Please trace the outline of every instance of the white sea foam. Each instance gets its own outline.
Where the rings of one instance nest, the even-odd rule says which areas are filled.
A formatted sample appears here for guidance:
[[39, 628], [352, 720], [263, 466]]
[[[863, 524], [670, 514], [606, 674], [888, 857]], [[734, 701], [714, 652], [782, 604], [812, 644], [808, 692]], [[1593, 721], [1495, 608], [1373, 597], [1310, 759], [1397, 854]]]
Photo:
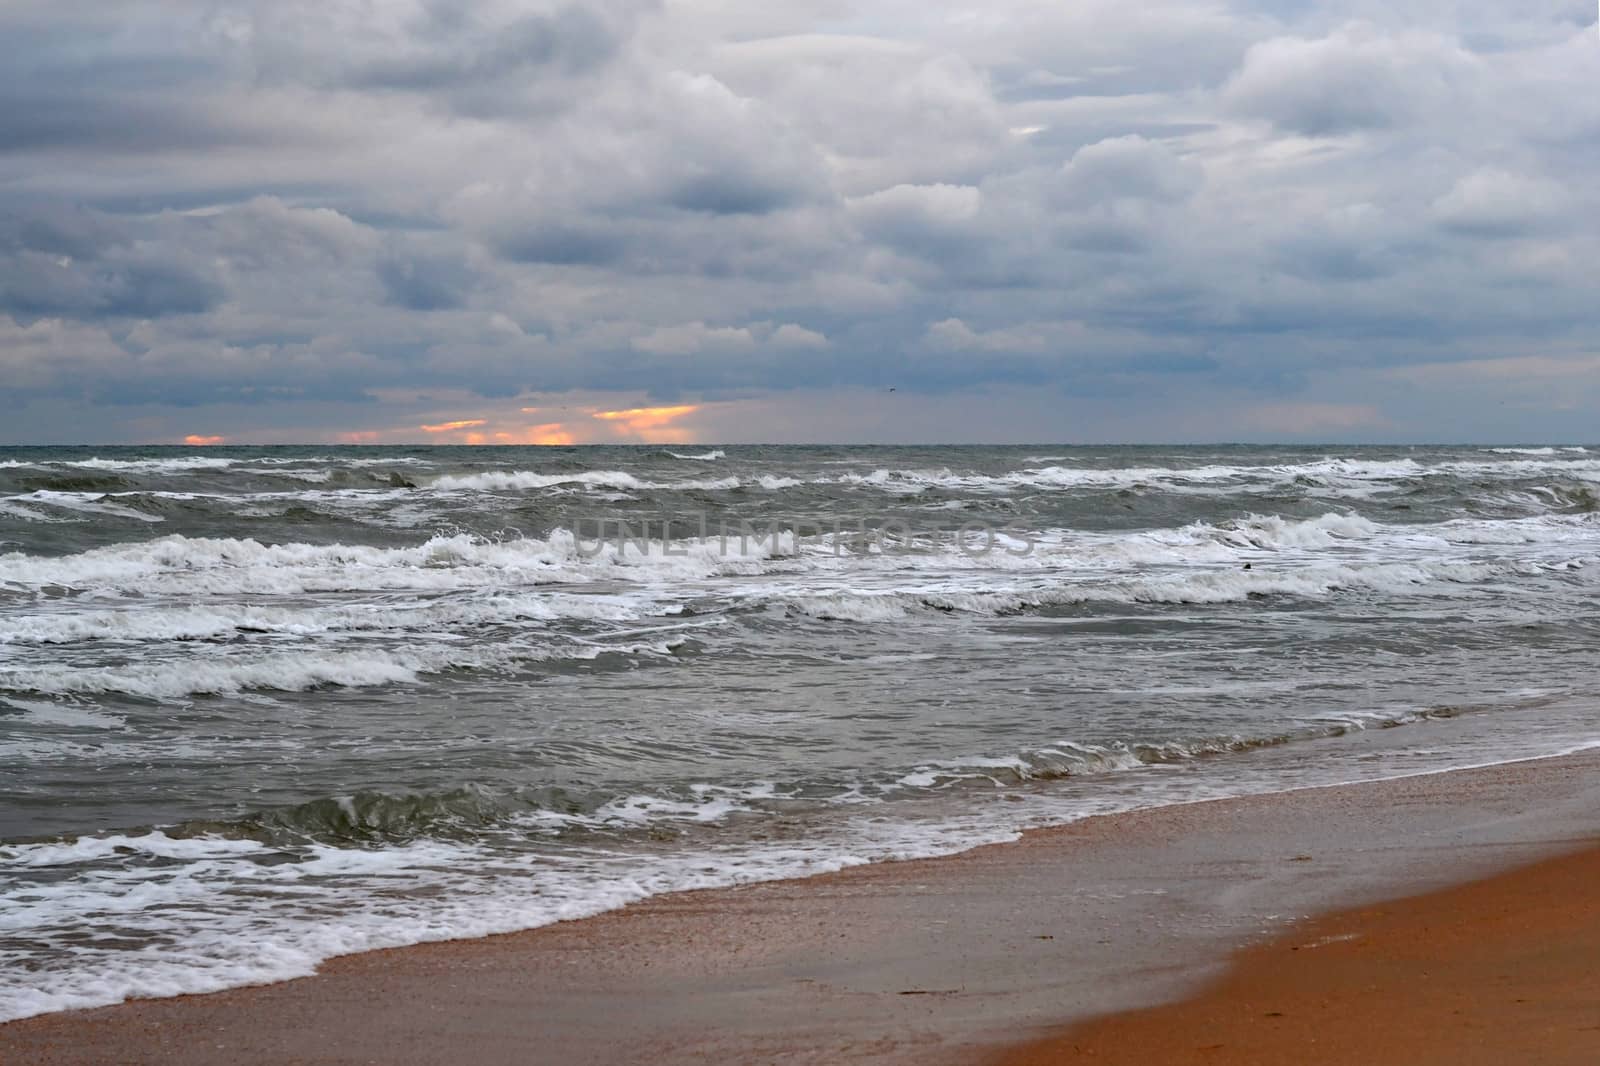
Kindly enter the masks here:
[[1191, 467], [1127, 467], [1105, 468], [1049, 466], [1023, 469], [1000, 475], [960, 474], [947, 469], [923, 470], [878, 469], [867, 474], [847, 473], [836, 480], [841, 483], [878, 487], [897, 492], [921, 492], [931, 488], [983, 492], [1007, 492], [1018, 488], [1043, 490], [1163, 488], [1176, 491], [1191, 486], [1233, 486], [1273, 484], [1302, 479], [1326, 481], [1392, 481], [1425, 475], [1429, 469], [1410, 459], [1384, 462], [1331, 459], [1302, 464], [1250, 466], [1236, 465], [1203, 465]]
[[892, 593], [837, 593], [832, 595], [796, 596], [789, 601], [790, 607], [799, 612], [819, 619], [860, 622], [885, 622], [904, 618], [912, 609], [913, 602], [904, 596]]
[[[1590, 453], [1582, 446], [1485, 448], [1484, 454], [1508, 457], [1486, 460], [1421, 461], [1411, 458], [1374, 460], [1331, 457], [1295, 463], [1218, 463], [1183, 466], [1112, 467], [1068, 465], [1074, 456], [1029, 456], [1023, 461], [1040, 464], [1001, 474], [958, 473], [949, 469], [879, 469], [819, 479], [819, 484], [851, 484], [910, 494], [933, 488], [998, 493], [1019, 489], [1054, 490], [1159, 488], [1176, 491], [1277, 486], [1349, 490], [1352, 494], [1393, 488], [1396, 483], [1449, 475], [1515, 479], [1559, 474], [1585, 480], [1600, 480], [1600, 460], [1579, 458]], [[414, 457], [363, 459], [320, 457], [238, 459], [196, 456], [155, 459], [123, 460], [90, 459], [66, 462], [6, 461], [0, 467], [60, 467], [128, 473], [187, 473], [238, 467], [250, 473], [290, 477], [318, 483], [331, 475], [329, 470], [311, 464], [334, 464], [350, 467], [431, 465]], [[427, 484], [440, 491], [489, 492], [534, 491], [543, 489], [648, 491], [703, 487], [737, 487], [737, 478], [705, 482], [649, 481], [620, 469], [548, 473], [513, 470], [441, 475]], [[716, 461], [727, 456], [719, 449], [701, 453], [664, 453], [687, 461]]]
[[75, 729], [95, 729], [99, 730], [120, 729], [126, 727], [126, 719], [121, 716], [106, 713], [70, 702], [26, 700], [12, 695], [3, 702], [23, 712], [27, 721], [40, 725], [65, 727]]
[[[137, 914], [145, 935], [182, 943], [182, 951], [96, 952], [71, 966], [23, 975], [9, 967], [0, 974], [0, 1021], [141, 997], [191, 994], [309, 975], [327, 958], [359, 951], [508, 932], [597, 914], [663, 892], [824, 873], [882, 858], [909, 858], [1015, 838], [1015, 830], [955, 826], [940, 834], [885, 827], [848, 848], [819, 841], [738, 852], [665, 855], [640, 864], [636, 859], [486, 856], [475, 849], [430, 841], [372, 851], [316, 847], [302, 861], [263, 865], [252, 851], [221, 847], [208, 859], [205, 879], [148, 867], [132, 885], [124, 876], [115, 889], [89, 878], [31, 889], [26, 900], [1, 900], [0, 913], [38, 935], [94, 915], [113, 928], [122, 916]], [[286, 919], [276, 903], [292, 895], [300, 920]], [[463, 875], [476, 865], [499, 870], [498, 874]]]
[[1380, 532], [1381, 528], [1377, 523], [1356, 514], [1329, 513], [1312, 519], [1291, 520], [1276, 516], [1253, 516], [1237, 522], [1220, 526], [1197, 525], [1188, 528], [1202, 538], [1208, 537], [1225, 544], [1270, 550], [1290, 548], [1325, 548], [1372, 537]]
[[1555, 475], [1590, 481], [1600, 480], [1600, 461], [1554, 457], [1550, 458], [1425, 463], [1409, 458], [1390, 460], [1358, 460], [1332, 457], [1303, 463], [1250, 465], [1215, 464], [1186, 467], [1084, 467], [1056, 465], [1026, 468], [998, 475], [953, 472], [948, 469], [877, 469], [867, 473], [848, 473], [826, 482], [878, 488], [897, 494], [918, 494], [932, 489], [984, 493], [1006, 493], [1018, 490], [1057, 491], [1090, 490], [1158, 490], [1182, 493], [1278, 489], [1360, 497], [1394, 491], [1409, 482], [1438, 477], [1466, 476], [1501, 479], [1523, 479]]
[[646, 481], [623, 471], [589, 471], [578, 473], [543, 474], [525, 471], [509, 471], [462, 475], [446, 475], [433, 480], [427, 487], [441, 491], [499, 492], [540, 490], [611, 489], [638, 492], [657, 490], [680, 491], [726, 491], [740, 488], [742, 483], [737, 477], [663, 482]]
[[666, 655], [682, 644], [682, 638], [624, 643], [573, 638], [533, 643], [500, 642], [491, 647], [453, 643], [355, 651], [270, 653], [238, 652], [202, 658], [190, 657], [169, 661], [151, 660], [123, 666], [91, 667], [60, 666], [0, 666], [0, 689], [49, 696], [74, 696], [112, 693], [157, 701], [172, 701], [198, 695], [230, 695], [253, 691], [299, 692], [322, 687], [358, 688], [415, 684], [421, 675], [452, 669], [493, 669], [518, 663], [563, 660], [592, 660], [607, 654]]
[[[1470, 477], [1506, 480], [1558, 476], [1584, 481], [1600, 481], [1600, 460], [1580, 458], [1586, 448], [1488, 449], [1507, 458], [1426, 462], [1410, 458], [1370, 460], [1333, 457], [1297, 463], [1261, 464], [1201, 464], [1193, 466], [1102, 467], [1063, 465], [1032, 466], [1000, 474], [965, 473], [947, 469], [880, 469], [816, 478], [809, 483], [875, 488], [896, 495], [916, 495], [935, 489], [995, 496], [1024, 491], [1055, 492], [1124, 490], [1213, 493], [1275, 489], [1358, 499], [1394, 491], [1410, 483], [1438, 477]], [[441, 475], [421, 482], [423, 488], [444, 493], [642, 493], [656, 491], [731, 491], [745, 486], [742, 478], [650, 480], [624, 470], [551, 471], [501, 470]], [[111, 470], [182, 472], [210, 468], [211, 464], [236, 465], [236, 459], [104, 461], [100, 468]], [[248, 473], [296, 478], [315, 484], [330, 479], [331, 470], [318, 468], [245, 468]], [[748, 483], [770, 490], [794, 487], [809, 482], [795, 476], [761, 475]], [[710, 461], [725, 458], [721, 450], [698, 454], [665, 453], [685, 460]], [[405, 460], [367, 460], [365, 465], [393, 465]], [[1065, 458], [1038, 456], [1028, 462]]]
[[66, 492], [40, 490], [29, 494], [6, 498], [25, 507], [29, 505], [52, 508], [85, 515], [114, 517], [149, 523], [159, 523], [165, 520], [160, 515], [153, 515], [115, 503], [110, 496], [96, 493]]
[[780, 599], [794, 612], [819, 619], [870, 623], [887, 622], [920, 614], [956, 613], [991, 616], [1088, 603], [1222, 605], [1276, 597], [1321, 599], [1352, 590], [1373, 590], [1393, 594], [1442, 597], [1461, 595], [1458, 587], [1521, 574], [1522, 567], [1443, 562], [1428, 564], [1393, 563], [1343, 566], [1310, 566], [1277, 573], [1214, 568], [1160, 577], [1077, 582], [1046, 587], [1023, 585], [1010, 589], [990, 587], [983, 591], [966, 591], [940, 586], [924, 590], [876, 591], [843, 590], [818, 594], [794, 594]]
[[0, 498], [0, 514], [22, 519], [29, 522], [48, 523], [60, 523], [74, 521], [70, 515], [53, 514], [28, 507], [18, 502], [16, 497]]
[[611, 802], [600, 808], [593, 817], [595, 824], [610, 824], [647, 825], [664, 822], [681, 821], [705, 823], [722, 821], [731, 814], [751, 810], [747, 804], [732, 796], [718, 795], [703, 797], [697, 803], [645, 795], [631, 795]]
[[129, 855], [168, 859], [213, 859], [265, 853], [268, 849], [256, 841], [213, 837], [175, 838], [160, 830], [144, 834], [132, 835], [85, 836], [67, 843], [48, 843], [0, 845], [0, 858], [9, 865], [20, 868], [45, 868], [72, 865], [106, 859], [120, 859]]
[[728, 491], [738, 489], [743, 485], [738, 477], [726, 477], [728, 478], [684, 481], [664, 484], [655, 487], [679, 491]]
[[[1460, 561], [1466, 552], [1502, 544], [1547, 552], [1550, 562], [1581, 561], [1600, 551], [1600, 524], [1595, 515], [1548, 515], [1512, 520], [1460, 520], [1424, 526], [1383, 526], [1359, 516], [1333, 513], [1302, 521], [1262, 515], [1220, 525], [1199, 523], [1176, 529], [1097, 534], [1059, 531], [997, 537], [992, 551], [983, 544], [865, 554], [835, 546], [830, 537], [797, 542], [792, 531], [774, 541], [764, 536], [639, 543], [609, 535], [601, 542], [558, 530], [547, 539], [517, 538], [492, 542], [464, 535], [435, 537], [412, 547], [388, 548], [356, 545], [264, 544], [251, 540], [168, 537], [53, 558], [15, 553], [0, 555], [0, 588], [69, 587], [102, 594], [145, 592], [154, 587], [171, 596], [295, 595], [308, 593], [406, 591], [423, 593], [468, 590], [513, 594], [532, 586], [603, 581], [669, 585], [727, 575], [794, 572], [900, 574], [1027, 572], [1112, 576], [1133, 566], [1195, 566], [1276, 559], [1276, 566], [1317, 562], [1327, 553], [1365, 554], [1360, 563]], [[193, 637], [201, 638], [218, 623], [196, 616]], [[262, 628], [290, 624], [262, 615]], [[1219, 580], [1198, 573], [1174, 580]]]
[[246, 468], [244, 472], [254, 476], [284, 478], [297, 480], [312, 484], [320, 484], [330, 482], [335, 472], [329, 469], [272, 467], [264, 469]]
[[212, 641], [233, 639], [250, 633], [304, 637], [346, 633], [378, 633], [398, 631], [431, 634], [459, 628], [478, 630], [491, 625], [542, 624], [559, 620], [623, 621], [640, 619], [667, 609], [649, 595], [596, 594], [592, 595], [538, 592], [429, 599], [413, 603], [361, 603], [350, 605], [262, 606], [222, 603], [202, 606], [141, 604], [133, 607], [0, 615], [0, 644], [67, 644], [88, 641]]
[[152, 662], [120, 667], [84, 668], [57, 666], [30, 668], [0, 667], [0, 689], [49, 695], [85, 695], [116, 693], [152, 700], [171, 700], [199, 694], [233, 694], [248, 690], [301, 691], [327, 685], [358, 687], [415, 682], [419, 673], [436, 671], [454, 665], [483, 666], [486, 657], [468, 652], [454, 657], [439, 653], [362, 652], [356, 653], [299, 653], [246, 658], [242, 656], [178, 662]]
[[96, 457], [84, 460], [62, 461], [54, 460], [48, 461], [48, 466], [112, 472], [158, 473], [185, 473], [197, 471], [226, 469], [235, 465], [239, 461], [229, 458], [202, 456], [189, 456], [155, 459], [121, 460], [103, 459]]
[[417, 457], [397, 456], [353, 459], [343, 456], [337, 457], [320, 457], [304, 459], [283, 460], [287, 462], [335, 462], [356, 467], [382, 467], [398, 465], [407, 466], [432, 466], [437, 464], [432, 460]]
[[568, 473], [546, 474], [524, 471], [501, 471], [474, 474], [446, 475], [433, 479], [428, 487], [443, 491], [524, 491], [563, 486], [584, 486], [631, 490], [644, 490], [652, 486], [633, 475], [622, 471], [589, 471]]
[[773, 548], [772, 540], [682, 542], [669, 553], [656, 541], [647, 552], [613, 538], [587, 541], [561, 530], [545, 540], [529, 538], [487, 541], [466, 535], [438, 536], [412, 547], [389, 548], [355, 545], [263, 544], [253, 540], [170, 537], [88, 551], [73, 556], [45, 557], [13, 553], [0, 556], [0, 587], [33, 588], [59, 586], [107, 591], [144, 591], [155, 580], [167, 595], [284, 595], [317, 592], [400, 590], [511, 589], [522, 586], [628, 577], [635, 580], [670, 580], [758, 570]]

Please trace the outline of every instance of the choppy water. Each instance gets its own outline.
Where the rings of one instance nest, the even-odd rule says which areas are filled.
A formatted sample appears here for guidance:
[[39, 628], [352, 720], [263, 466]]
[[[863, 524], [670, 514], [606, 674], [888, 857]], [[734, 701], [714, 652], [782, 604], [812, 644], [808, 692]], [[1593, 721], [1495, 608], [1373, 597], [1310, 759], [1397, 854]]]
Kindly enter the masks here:
[[296, 976], [337, 952], [528, 927], [601, 910], [656, 892], [950, 851], [1098, 811], [1531, 757], [1600, 743], [1593, 684], [1600, 625], [1600, 449], [696, 448], [0, 450], [0, 1017]]

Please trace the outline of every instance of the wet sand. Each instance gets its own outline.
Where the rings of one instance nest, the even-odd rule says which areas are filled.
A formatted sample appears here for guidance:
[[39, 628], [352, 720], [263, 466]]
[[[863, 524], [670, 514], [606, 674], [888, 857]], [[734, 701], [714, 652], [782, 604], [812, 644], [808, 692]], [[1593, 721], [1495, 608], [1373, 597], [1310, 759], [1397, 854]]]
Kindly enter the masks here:
[[994, 1066], [1088, 1063], [1110, 1066], [1189, 1063], [1397, 1066], [1527, 1063], [1591, 1066], [1600, 1059], [1600, 849], [1592, 849], [1466, 886], [1345, 912], [1300, 924], [1277, 941], [1241, 952], [1227, 975], [1197, 995], [1178, 1003], [1099, 1019], [995, 1057]]
[[[862, 867], [823, 877], [659, 897], [611, 914], [507, 936], [422, 946], [334, 959], [315, 977], [270, 986], [52, 1015], [0, 1027], [0, 1063], [519, 1063], [986, 1062], [1013, 1045], [1057, 1035], [1067, 1023], [1182, 998], [1219, 980], [1231, 953], [1284, 936], [1304, 938], [1308, 916], [1441, 889], [1579, 849], [1600, 837], [1600, 751], [1562, 758], [1392, 781], [1187, 805], [1091, 819], [950, 858]], [[1502, 986], [1467, 976], [1463, 988], [1497, 996]], [[1340, 960], [1337, 949], [1307, 955]]]

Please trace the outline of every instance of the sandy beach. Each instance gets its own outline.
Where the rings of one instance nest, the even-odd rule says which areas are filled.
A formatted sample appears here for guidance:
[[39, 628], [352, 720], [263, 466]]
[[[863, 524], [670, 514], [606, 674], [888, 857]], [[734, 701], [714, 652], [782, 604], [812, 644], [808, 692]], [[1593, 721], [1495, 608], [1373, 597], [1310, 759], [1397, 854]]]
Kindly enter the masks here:
[[1453, 889], [1356, 909], [1301, 923], [1275, 941], [1240, 953], [1224, 977], [1191, 998], [1172, 1004], [1100, 1018], [995, 1057], [994, 1066], [1021, 1066], [1089, 1062], [1100, 1064], [1194, 1063], [1407, 1066], [1422, 1064], [1590, 1064], [1600, 1055], [1600, 927], [1595, 923], [1600, 850], [1590, 849]]
[[1600, 753], [1354, 785], [1176, 806], [1087, 820], [950, 858], [859, 867], [826, 877], [665, 896], [595, 918], [486, 940], [449, 942], [336, 959], [313, 978], [230, 992], [44, 1016], [0, 1027], [0, 1061], [37, 1063], [854, 1062], [1017, 1062], [1468, 1062], [1463, 1048], [1539, 1049], [1527, 1062], [1592, 1061], [1600, 1046], [1593, 965], [1598, 857], [1586, 849], [1600, 834]]

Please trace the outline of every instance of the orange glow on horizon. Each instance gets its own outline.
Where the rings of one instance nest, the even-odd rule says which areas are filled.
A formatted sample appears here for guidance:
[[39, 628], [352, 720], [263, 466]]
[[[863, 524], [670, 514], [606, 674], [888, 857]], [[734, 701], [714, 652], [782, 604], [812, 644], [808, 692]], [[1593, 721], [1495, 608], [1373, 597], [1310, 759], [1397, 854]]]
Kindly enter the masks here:
[[470, 429], [487, 425], [487, 419], [470, 419], [447, 422], [434, 425], [425, 425], [419, 426], [423, 431], [432, 434], [453, 432], [459, 430]]
[[691, 429], [671, 427], [671, 422], [693, 414], [701, 409], [699, 405], [678, 405], [674, 406], [633, 408], [624, 410], [596, 411], [590, 412], [593, 418], [612, 423], [628, 436], [645, 439], [653, 442], [684, 444], [693, 443], [695, 435]]
[[556, 422], [529, 427], [525, 432], [525, 443], [550, 446], [569, 446], [576, 443], [576, 438], [562, 423]]
[[509, 431], [498, 431], [490, 433], [476, 432], [463, 434], [462, 442], [469, 445], [518, 445], [565, 446], [577, 443], [575, 436], [560, 423], [550, 423]]
[[221, 445], [226, 442], [226, 437], [219, 435], [207, 435], [191, 434], [184, 437], [183, 443], [192, 446], [208, 446]]
[[[588, 404], [576, 403], [565, 405], [528, 406], [518, 409], [523, 418], [509, 412], [487, 412], [481, 417], [443, 419], [433, 423], [368, 430], [346, 430], [332, 435], [342, 444], [400, 444], [417, 441], [418, 430], [429, 436], [431, 443], [477, 446], [520, 445], [565, 447], [585, 444], [628, 443], [694, 444], [701, 429], [679, 423], [707, 408], [699, 404], [604, 409]], [[526, 416], [544, 416], [537, 421]]]
[[680, 405], [682, 406], [638, 408], [623, 410], [593, 412], [592, 417], [604, 420], [623, 422], [631, 427], [648, 428], [664, 424], [699, 410], [699, 405]]
[[672, 428], [670, 423], [701, 410], [699, 405], [677, 405], [679, 406], [639, 408], [623, 410], [592, 412], [592, 417], [612, 423], [629, 436], [643, 438], [662, 443], [693, 443], [694, 432], [686, 428]]

